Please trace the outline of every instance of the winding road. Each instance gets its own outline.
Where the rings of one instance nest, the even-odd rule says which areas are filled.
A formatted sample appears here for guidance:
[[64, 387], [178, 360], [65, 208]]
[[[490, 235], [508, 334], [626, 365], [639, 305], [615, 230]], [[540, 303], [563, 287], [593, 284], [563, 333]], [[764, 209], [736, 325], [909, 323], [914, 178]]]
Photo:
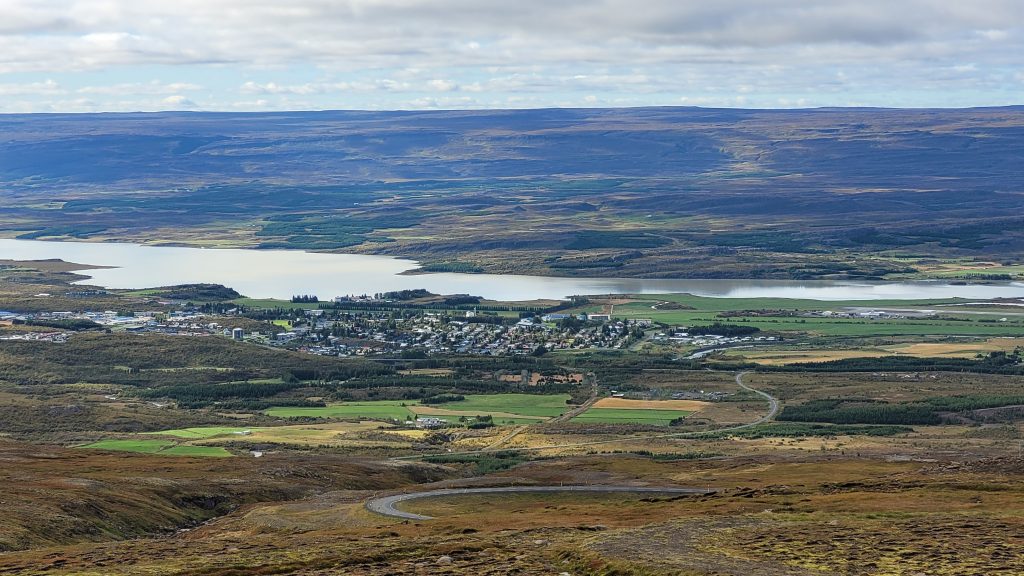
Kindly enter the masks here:
[[660, 487], [607, 486], [523, 486], [476, 488], [444, 489], [394, 495], [376, 498], [367, 501], [366, 508], [372, 512], [386, 516], [408, 520], [431, 520], [433, 517], [403, 511], [394, 506], [399, 503], [419, 499], [482, 494], [571, 492], [578, 493], [611, 493], [699, 495], [712, 493], [714, 490], [697, 488]]

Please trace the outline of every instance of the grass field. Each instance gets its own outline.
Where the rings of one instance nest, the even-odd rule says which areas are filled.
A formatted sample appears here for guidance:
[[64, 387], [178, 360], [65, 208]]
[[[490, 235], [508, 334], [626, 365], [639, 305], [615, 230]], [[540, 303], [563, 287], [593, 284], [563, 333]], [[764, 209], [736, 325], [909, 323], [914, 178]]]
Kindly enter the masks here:
[[100, 441], [80, 447], [89, 449], [121, 451], [166, 455], [205, 457], [230, 457], [233, 455], [222, 447], [206, 446], [176, 445], [173, 441], [142, 439], [119, 440], [113, 439]]
[[375, 419], [404, 421], [421, 416], [437, 417], [453, 423], [458, 421], [460, 417], [471, 418], [475, 416], [491, 415], [496, 423], [505, 424], [533, 423], [562, 414], [567, 408], [568, 395], [493, 394], [467, 396], [465, 400], [435, 405], [421, 405], [415, 401], [379, 401], [333, 404], [326, 407], [275, 407], [264, 411], [268, 415], [282, 418], [301, 417], [346, 419]]

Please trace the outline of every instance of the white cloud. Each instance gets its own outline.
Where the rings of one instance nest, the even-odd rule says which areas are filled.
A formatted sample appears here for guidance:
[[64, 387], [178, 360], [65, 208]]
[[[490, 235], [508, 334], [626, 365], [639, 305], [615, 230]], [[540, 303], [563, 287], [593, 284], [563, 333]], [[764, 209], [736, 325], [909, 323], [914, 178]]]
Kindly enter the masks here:
[[82, 94], [117, 95], [159, 95], [202, 90], [202, 86], [193, 83], [181, 82], [165, 83], [158, 81], [151, 81], [146, 83], [123, 83], [107, 85], [89, 86], [78, 88], [76, 92]]
[[62, 94], [66, 92], [57, 82], [51, 79], [40, 82], [34, 82], [18, 84], [14, 83], [0, 84], [0, 97], [12, 96], [35, 95], [45, 95]]
[[[498, 102], [577, 103], [592, 94], [603, 102], [670, 102], [684, 96], [729, 102], [738, 89], [753, 103], [759, 94], [786, 92], [793, 102], [803, 93], [844, 93], [854, 89], [881, 94], [903, 87], [938, 95], [994, 86], [1017, 71], [1024, 48], [1024, 2], [1013, 0], [839, 0], [812, 2], [805, 0], [521, 0], [513, 3], [470, 0], [123, 0], [0, 0], [0, 97], [19, 95], [13, 86], [31, 86], [37, 82], [4, 82], [3, 73], [52, 77], [62, 86], [73, 85], [63, 76], [117, 70], [146, 75], [143, 80], [70, 89], [79, 93], [114, 98], [121, 86], [140, 103], [160, 104], [152, 98], [206, 90], [198, 86], [150, 85], [147, 79], [177, 68], [219, 66], [235, 79], [211, 98], [227, 109], [239, 102], [263, 102], [262, 107], [297, 103], [289, 98], [326, 102], [328, 97], [380, 94], [373, 104], [431, 103], [430, 95], [473, 93], [481, 106]], [[299, 67], [314, 68], [316, 77], [281, 74]], [[52, 88], [41, 86], [25, 94], [43, 94]], [[976, 68], [955, 73], [966, 61]], [[778, 98], [771, 94], [762, 100], [767, 106]], [[256, 99], [237, 99], [239, 92]]]
[[175, 109], [189, 109], [194, 108], [197, 106], [195, 102], [182, 95], [171, 95], [161, 100], [161, 103], [167, 106], [172, 107]]

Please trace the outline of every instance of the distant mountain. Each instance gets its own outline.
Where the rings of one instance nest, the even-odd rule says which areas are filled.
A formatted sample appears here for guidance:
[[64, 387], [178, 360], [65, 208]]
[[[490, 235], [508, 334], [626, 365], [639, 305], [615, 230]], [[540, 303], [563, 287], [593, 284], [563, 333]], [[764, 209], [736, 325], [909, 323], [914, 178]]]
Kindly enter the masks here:
[[[833, 277], [873, 275], [862, 266], [835, 268], [860, 253], [903, 252], [924, 257], [968, 256], [1014, 260], [1024, 254], [1024, 107], [949, 110], [832, 109], [762, 110], [675, 108], [502, 110], [496, 111], [76, 114], [0, 116], [0, 234], [33, 238], [171, 240], [212, 244], [355, 250], [401, 254], [459, 267], [561, 274], [631, 274], [649, 276], [733, 275]], [[876, 273], [893, 271], [883, 262]]]

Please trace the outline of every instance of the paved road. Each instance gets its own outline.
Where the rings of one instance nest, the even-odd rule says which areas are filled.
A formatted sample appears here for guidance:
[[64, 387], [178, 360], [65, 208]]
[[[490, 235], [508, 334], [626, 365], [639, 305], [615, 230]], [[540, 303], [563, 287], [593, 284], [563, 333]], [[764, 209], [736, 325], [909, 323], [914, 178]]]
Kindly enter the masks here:
[[658, 487], [606, 486], [591, 486], [524, 486], [477, 488], [444, 489], [388, 496], [371, 499], [365, 504], [368, 510], [382, 515], [409, 520], [429, 520], [433, 517], [401, 511], [394, 507], [397, 503], [419, 499], [451, 496], [485, 494], [522, 493], [584, 492], [591, 493], [624, 493], [643, 494], [647, 493], [664, 494], [711, 494], [713, 490], [697, 488]]
[[749, 372], [741, 372], [736, 375], [735, 380], [738, 386], [745, 390], [756, 393], [766, 399], [769, 404], [769, 412], [765, 416], [753, 422], [725, 430], [733, 430], [752, 427], [772, 420], [777, 414], [779, 410], [779, 400], [765, 392], [752, 388], [743, 383], [742, 377]]
[[[717, 433], [728, 432], [750, 428], [767, 422], [775, 418], [779, 410], [779, 401], [767, 393], [750, 387], [743, 383], [742, 378], [749, 372], [741, 372], [736, 375], [736, 382], [742, 389], [756, 393], [766, 399], [769, 405], [769, 410], [767, 414], [751, 422], [734, 426], [698, 432], [689, 432], [658, 434], [639, 436], [624, 436], [616, 439], [531, 447], [520, 447], [510, 448], [518, 452], [536, 452], [545, 450], [582, 447], [649, 439], [672, 438], [689, 438], [700, 437], [709, 433]], [[481, 454], [503, 450], [487, 448], [480, 450], [443, 453], [437, 454], [423, 454], [394, 457], [393, 460], [417, 460], [433, 455], [457, 456]]]

